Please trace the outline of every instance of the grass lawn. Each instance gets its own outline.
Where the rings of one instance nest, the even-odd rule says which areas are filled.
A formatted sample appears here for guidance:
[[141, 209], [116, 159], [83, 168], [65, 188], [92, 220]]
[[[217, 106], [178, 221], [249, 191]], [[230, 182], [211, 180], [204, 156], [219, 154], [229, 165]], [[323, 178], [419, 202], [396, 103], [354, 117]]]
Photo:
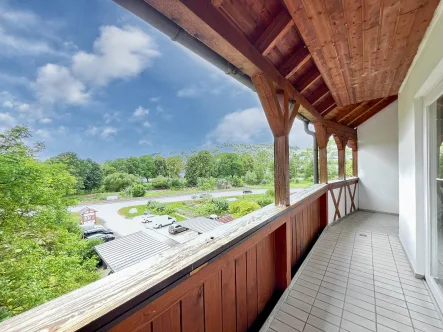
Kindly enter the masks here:
[[290, 184], [290, 188], [298, 188], [302, 189], [307, 188], [313, 185], [314, 183], [310, 181], [304, 180], [296, 182], [291, 182]]
[[79, 225], [81, 221], [81, 217], [79, 213], [77, 212], [69, 212], [69, 217], [72, 221], [78, 223]]
[[[183, 220], [187, 218], [194, 218], [200, 216], [209, 215], [205, 210], [205, 204], [208, 204], [203, 200], [193, 200], [191, 201], [176, 202], [164, 203], [165, 207], [174, 211], [174, 213], [169, 213], [170, 216], [176, 217], [178, 221]], [[130, 219], [134, 217], [143, 215], [145, 211], [149, 211], [155, 214], [158, 214], [151, 209], [145, 204], [141, 205], [137, 205], [121, 208], [118, 212], [119, 214], [128, 219]], [[256, 202], [266, 196], [262, 194], [247, 194], [249, 195], [242, 196], [222, 197], [222, 199], [235, 198], [238, 200], [242, 200], [242, 199]], [[137, 208], [137, 213], [129, 214], [129, 210], [132, 208]]]

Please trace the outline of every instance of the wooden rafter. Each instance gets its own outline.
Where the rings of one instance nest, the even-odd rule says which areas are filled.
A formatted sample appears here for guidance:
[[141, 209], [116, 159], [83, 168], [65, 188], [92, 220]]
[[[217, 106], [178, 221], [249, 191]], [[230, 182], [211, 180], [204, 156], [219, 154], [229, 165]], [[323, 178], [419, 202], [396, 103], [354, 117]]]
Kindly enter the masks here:
[[327, 94], [329, 95], [325, 98], [316, 106], [318, 110], [323, 117], [323, 113], [327, 110], [333, 105], [335, 104], [335, 102], [332, 96], [333, 95]]
[[316, 67], [312, 67], [309, 71], [308, 73], [307, 73], [303, 76], [295, 83], [301, 94], [305, 91], [321, 77], [320, 73]]
[[265, 31], [257, 40], [254, 45], [263, 55], [267, 55], [271, 50], [287, 33], [294, 25], [294, 23], [291, 17], [286, 10], [281, 10], [279, 14], [275, 18]]
[[326, 109], [322, 112], [322, 116], [326, 116], [327, 115], [331, 112], [336, 108], [336, 105], [334, 101], [334, 104], [331, 105]]
[[279, 70], [282, 75], [286, 78], [288, 79], [308, 61], [312, 58], [310, 54], [306, 48], [303, 47], [294, 52], [294, 53], [282, 66]]
[[307, 97], [308, 101], [314, 105], [315, 107], [319, 101], [320, 102], [322, 98], [326, 96], [329, 92], [329, 90], [327, 86], [326, 85], [322, 85], [318, 88], [311, 94]]
[[397, 96], [391, 96], [381, 100], [354, 119], [350, 122], [348, 124], [349, 126], [356, 127], [358, 126], [382, 110], [390, 104], [397, 99]]

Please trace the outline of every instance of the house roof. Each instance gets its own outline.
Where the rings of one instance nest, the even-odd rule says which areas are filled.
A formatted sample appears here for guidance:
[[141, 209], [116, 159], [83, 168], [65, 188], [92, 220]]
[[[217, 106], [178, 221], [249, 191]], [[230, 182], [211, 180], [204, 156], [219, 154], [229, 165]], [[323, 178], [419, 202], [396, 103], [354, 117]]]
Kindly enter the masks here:
[[142, 261], [161, 252], [170, 248], [170, 246], [150, 236], [145, 231], [141, 231], [95, 246], [95, 248], [97, 253], [101, 258], [113, 272], [117, 272]]
[[234, 217], [232, 216], [223, 216], [225, 217], [221, 217], [217, 219], [218, 222], [227, 223], [228, 223], [234, 220]]
[[97, 211], [91, 208], [87, 207], [86, 207], [82, 209], [78, 212], [82, 215], [86, 213], [90, 213], [97, 212]]
[[202, 233], [210, 231], [224, 224], [221, 222], [210, 219], [203, 217], [198, 217], [196, 218], [185, 220], [180, 222], [180, 226], [181, 225], [187, 228], [195, 231], [199, 233]]

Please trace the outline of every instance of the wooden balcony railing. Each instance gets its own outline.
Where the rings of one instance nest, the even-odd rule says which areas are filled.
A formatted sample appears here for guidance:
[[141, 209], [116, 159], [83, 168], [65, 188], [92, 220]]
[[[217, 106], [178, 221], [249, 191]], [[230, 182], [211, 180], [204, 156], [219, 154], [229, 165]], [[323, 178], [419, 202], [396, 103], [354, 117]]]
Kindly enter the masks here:
[[[291, 278], [328, 222], [355, 210], [355, 198], [338, 199], [347, 190], [353, 198], [358, 178], [326, 184], [316, 185], [291, 196], [290, 208], [269, 206], [171, 249], [166, 252], [58, 298], [10, 319], [0, 324], [0, 331], [70, 331], [74, 330], [91, 331], [210, 331], [244, 331], [259, 327], [290, 282]], [[332, 199], [333, 208], [329, 203]]]

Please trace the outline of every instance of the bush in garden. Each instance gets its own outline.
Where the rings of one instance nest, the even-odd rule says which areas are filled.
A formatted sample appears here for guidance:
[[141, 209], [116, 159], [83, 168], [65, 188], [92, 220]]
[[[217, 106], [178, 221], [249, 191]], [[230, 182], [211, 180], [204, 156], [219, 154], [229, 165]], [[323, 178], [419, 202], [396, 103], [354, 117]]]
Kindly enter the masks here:
[[152, 183], [148, 182], [144, 183], [143, 184], [143, 185], [146, 191], [147, 190], [152, 190], [153, 188], [153, 187]]
[[131, 191], [131, 196], [134, 197], [143, 197], [145, 194], [145, 187], [141, 184], [136, 184], [132, 186]]
[[233, 187], [241, 187], [243, 186], [243, 182], [242, 178], [238, 177], [240, 176], [235, 175], [229, 178], [230, 182]]
[[173, 178], [171, 179], [170, 180], [170, 188], [175, 189], [183, 189], [185, 186], [185, 181], [181, 179], [177, 178]]
[[245, 176], [245, 183], [249, 184], [250, 185], [254, 185], [259, 184], [259, 182], [256, 173], [252, 171], [248, 171]]
[[211, 178], [198, 178], [197, 183], [197, 187], [202, 190], [208, 190], [215, 189], [216, 185], [216, 181], [214, 178], [210, 177]]
[[104, 182], [104, 186], [106, 190], [106, 191], [113, 192], [117, 192], [122, 190], [136, 183], [137, 183], [141, 182], [139, 178], [131, 174], [123, 173], [114, 173], [105, 177]]
[[258, 209], [260, 209], [260, 205], [257, 203], [253, 201], [245, 200], [239, 200], [232, 202], [229, 207], [229, 212], [238, 218], [250, 213]]
[[227, 189], [231, 188], [231, 184], [230, 183], [227, 179], [223, 178], [221, 178], [216, 180], [216, 188], [219, 189]]
[[219, 198], [215, 198], [217, 199], [212, 199], [212, 204], [214, 204], [217, 212], [214, 213], [222, 213], [228, 211], [229, 207], [229, 202], [225, 199]]
[[160, 177], [154, 178], [152, 181], [152, 187], [155, 189], [169, 189], [170, 187], [170, 183], [168, 178], [161, 176]]
[[262, 207], [266, 206], [274, 202], [274, 198], [270, 196], [266, 195], [266, 196], [261, 197], [257, 199], [257, 203]]
[[265, 194], [266, 196], [275, 197], [275, 190], [273, 189], [268, 189]]
[[155, 201], [148, 201], [147, 205], [148, 209], [149, 210], [153, 212], [158, 214], [162, 214], [166, 209], [166, 205], [163, 203], [162, 203]]

